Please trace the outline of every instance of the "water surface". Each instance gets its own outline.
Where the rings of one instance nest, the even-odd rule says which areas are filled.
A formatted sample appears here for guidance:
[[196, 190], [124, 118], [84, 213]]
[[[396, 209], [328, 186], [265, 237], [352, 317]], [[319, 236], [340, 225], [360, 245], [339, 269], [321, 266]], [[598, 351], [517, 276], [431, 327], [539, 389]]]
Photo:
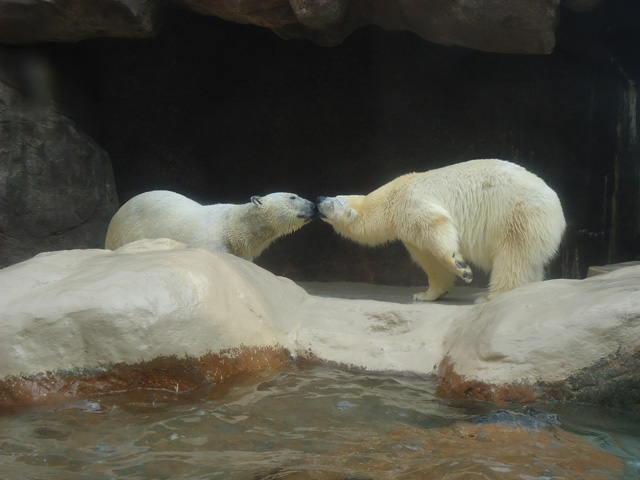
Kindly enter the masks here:
[[595, 407], [542, 405], [501, 409], [494, 406], [454, 404], [434, 397], [435, 378], [353, 372], [327, 366], [297, 362], [279, 370], [247, 376], [227, 385], [213, 385], [185, 393], [161, 392], [135, 392], [112, 394], [55, 406], [7, 410], [0, 415], [0, 478], [31, 479], [189, 478], [198, 479], [511, 479], [640, 479], [640, 416]]

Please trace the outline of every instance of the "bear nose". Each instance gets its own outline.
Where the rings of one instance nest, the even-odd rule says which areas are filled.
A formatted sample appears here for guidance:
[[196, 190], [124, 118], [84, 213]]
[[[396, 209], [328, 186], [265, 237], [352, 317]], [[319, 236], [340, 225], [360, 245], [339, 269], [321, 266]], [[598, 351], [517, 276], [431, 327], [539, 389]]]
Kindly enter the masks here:
[[319, 196], [318, 198], [317, 196], [316, 203], [318, 204], [322, 203], [327, 197], [323, 196]]

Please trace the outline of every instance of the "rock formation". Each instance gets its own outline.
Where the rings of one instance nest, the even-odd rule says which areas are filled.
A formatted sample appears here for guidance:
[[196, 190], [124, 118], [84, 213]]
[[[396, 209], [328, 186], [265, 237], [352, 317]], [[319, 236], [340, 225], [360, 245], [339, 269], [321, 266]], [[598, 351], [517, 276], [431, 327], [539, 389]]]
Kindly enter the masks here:
[[75, 42], [89, 38], [110, 37], [119, 37], [136, 38], [154, 36], [159, 25], [155, 18], [159, 12], [159, 4], [164, 3], [151, 0], [93, 0], [89, 2], [77, 0], [29, 1], [0, 0], [0, 43], [20, 45], [44, 42]]
[[109, 155], [57, 107], [54, 96], [54, 76], [47, 58], [36, 51], [18, 51], [10, 49], [0, 49], [0, 195], [0, 266], [6, 266], [29, 258], [39, 252], [83, 246], [88, 247], [102, 247], [107, 224], [117, 208], [117, 198]]
[[[377, 25], [387, 30], [410, 30], [426, 40], [446, 45], [459, 45], [480, 50], [507, 53], [548, 53], [553, 50], [560, 0], [495, 0], [456, 2], [402, 0], [385, 2], [376, 2], [369, 0], [271, 0], [267, 1], [245, 0], [177, 0], [170, 2], [159, 0], [97, 0], [89, 4], [80, 0], [55, 0], [44, 2], [18, 2], [11, 0], [0, 0], [0, 43], [21, 45], [49, 41], [73, 42], [88, 38], [107, 37], [141, 38], [154, 35], [161, 24], [169, 3], [188, 8], [205, 15], [214, 15], [229, 21], [253, 24], [270, 28], [283, 38], [306, 38], [323, 45], [337, 45], [357, 28], [366, 25]], [[578, 11], [585, 11], [594, 8], [599, 0], [566, 0], [569, 7]]]
[[[31, 403], [58, 396], [70, 396], [143, 386], [179, 391], [212, 381], [221, 381], [238, 371], [272, 368], [292, 357], [307, 357], [360, 369], [438, 374], [441, 396], [504, 402], [544, 399], [577, 400], [633, 409], [638, 405], [640, 334], [640, 265], [583, 280], [553, 280], [529, 285], [507, 293], [486, 304], [406, 304], [375, 300], [336, 298], [311, 295], [290, 280], [276, 276], [255, 265], [232, 256], [191, 249], [170, 240], [142, 240], [112, 252], [98, 249], [46, 253], [0, 271], [0, 379], [0, 404]], [[411, 292], [401, 289], [408, 300]]]

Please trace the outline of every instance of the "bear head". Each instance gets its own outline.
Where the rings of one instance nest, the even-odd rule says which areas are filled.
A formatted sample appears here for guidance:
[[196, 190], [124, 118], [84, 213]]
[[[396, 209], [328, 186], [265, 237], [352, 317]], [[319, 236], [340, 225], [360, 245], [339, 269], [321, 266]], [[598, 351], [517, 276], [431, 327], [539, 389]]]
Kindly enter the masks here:
[[312, 202], [292, 193], [282, 192], [277, 192], [262, 196], [252, 196], [251, 201], [262, 215], [279, 230], [293, 231], [311, 221], [317, 214], [317, 210], [316, 205]]
[[333, 227], [336, 232], [344, 237], [365, 245], [376, 246], [394, 240], [394, 235], [392, 230], [393, 218], [390, 218], [385, 208], [380, 208], [380, 202], [372, 201], [368, 196], [358, 195], [341, 195], [334, 197], [317, 197], [318, 216]]
[[318, 197], [317, 202], [318, 213], [320, 218], [334, 227], [337, 232], [347, 237], [351, 237], [353, 234], [354, 223], [358, 217], [358, 205], [361, 201], [362, 196], [356, 195], [341, 195], [334, 197]]

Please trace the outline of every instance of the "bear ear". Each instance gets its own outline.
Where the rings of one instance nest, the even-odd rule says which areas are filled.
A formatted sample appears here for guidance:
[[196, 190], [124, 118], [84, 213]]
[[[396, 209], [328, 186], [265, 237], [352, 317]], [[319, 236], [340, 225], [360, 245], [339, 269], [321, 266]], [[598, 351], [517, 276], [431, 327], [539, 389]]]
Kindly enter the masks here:
[[351, 221], [355, 220], [356, 216], [357, 218], [357, 213], [354, 209], [350, 208], [348, 211], [348, 219]]
[[259, 196], [252, 196], [251, 198], [251, 202], [256, 205], [262, 205], [261, 197]]

